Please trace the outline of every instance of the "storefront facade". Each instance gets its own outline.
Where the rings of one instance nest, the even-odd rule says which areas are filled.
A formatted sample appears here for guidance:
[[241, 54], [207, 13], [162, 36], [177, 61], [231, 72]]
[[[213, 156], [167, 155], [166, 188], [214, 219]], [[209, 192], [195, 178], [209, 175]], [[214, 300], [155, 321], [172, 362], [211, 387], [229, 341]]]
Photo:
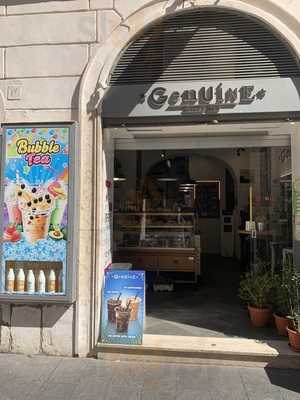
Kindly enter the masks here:
[[[60, 124], [75, 124], [73, 132], [77, 139], [73, 157], [78, 173], [73, 175], [74, 239], [76, 246], [72, 263], [75, 280], [73, 298], [65, 304], [8, 302], [4, 300], [1, 305], [0, 348], [3, 352], [17, 352], [33, 354], [79, 355], [85, 356], [93, 351], [98, 340], [101, 302], [101, 288], [106, 260], [103, 238], [105, 233], [103, 202], [107, 174], [104, 167], [108, 153], [108, 147], [104, 145], [104, 133], [102, 121], [102, 102], [105, 94], [109, 89], [110, 74], [124, 49], [151, 24], [178, 12], [201, 8], [226, 9], [258, 18], [269, 29], [276, 33], [298, 59], [300, 51], [300, 6], [295, 2], [278, 0], [252, 1], [227, 0], [213, 1], [80, 1], [76, 0], [68, 2], [45, 2], [3, 6], [1, 10], [0, 29], [2, 24], [2, 47], [1, 124], [8, 127], [23, 126], [56, 126]], [[293, 176], [295, 181], [299, 176], [300, 166], [297, 155], [300, 150], [297, 121], [292, 121], [288, 128], [292, 143]], [[154, 104], [164, 93], [153, 96]], [[241, 96], [250, 97], [243, 89]], [[24, 29], [28, 29], [28, 36], [23, 35]]]

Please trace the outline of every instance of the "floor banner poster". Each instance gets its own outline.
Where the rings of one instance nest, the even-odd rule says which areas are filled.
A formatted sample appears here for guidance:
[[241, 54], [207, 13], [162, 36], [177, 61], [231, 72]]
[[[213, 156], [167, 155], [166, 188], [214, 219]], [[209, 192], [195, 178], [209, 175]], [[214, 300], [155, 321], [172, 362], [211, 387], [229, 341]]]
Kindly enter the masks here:
[[145, 312], [145, 271], [119, 270], [107, 270], [105, 274], [102, 307], [101, 340], [105, 343], [115, 344], [136, 345], [142, 344], [144, 326]]

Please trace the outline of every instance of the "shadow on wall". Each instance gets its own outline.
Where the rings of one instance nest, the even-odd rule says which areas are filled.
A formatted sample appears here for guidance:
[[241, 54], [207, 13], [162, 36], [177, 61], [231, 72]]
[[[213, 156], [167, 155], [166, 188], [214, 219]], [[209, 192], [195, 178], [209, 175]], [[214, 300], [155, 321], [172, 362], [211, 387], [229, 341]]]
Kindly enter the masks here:
[[[31, 4], [38, 3], [55, 2], [59, 3], [62, 1], [60, 0], [6, 0], [8, 1], [2, 0], [2, 1], [0, 0], [0, 6], [11, 6], [16, 5]], [[66, 1], [74, 1], [72, 0], [63, 0]]]
[[50, 328], [55, 326], [64, 316], [72, 306], [68, 305], [23, 305], [25, 304], [16, 305], [10, 304], [12, 305], [0, 305], [0, 330], [1, 326], [16, 327], [25, 327], [23, 328], [31, 327]]
[[[51, 1], [57, 3], [61, 2], [57, 0], [11, 0], [3, 1], [5, 0], [0, 0], [0, 6], [16, 6], [22, 4], [42, 3], [48, 3]], [[63, 0], [66, 1], [74, 1], [72, 0]]]

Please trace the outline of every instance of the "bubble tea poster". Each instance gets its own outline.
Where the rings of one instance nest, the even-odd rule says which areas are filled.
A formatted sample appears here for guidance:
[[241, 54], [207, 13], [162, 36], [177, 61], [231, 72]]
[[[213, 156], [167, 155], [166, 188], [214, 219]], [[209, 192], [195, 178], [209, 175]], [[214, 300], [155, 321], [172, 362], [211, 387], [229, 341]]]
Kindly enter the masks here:
[[145, 308], [145, 271], [117, 270], [108, 270], [105, 275], [105, 279], [102, 304], [101, 333], [101, 340], [105, 343], [117, 344], [136, 345], [142, 344], [144, 326]]
[[[66, 270], [67, 236], [68, 175], [69, 159], [69, 127], [25, 127], [23, 128], [6, 128], [5, 133], [5, 152], [4, 175], [5, 180], [4, 195], [4, 205], [2, 219], [3, 228], [2, 253], [3, 266], [2, 272], [5, 276], [5, 265], [7, 260], [22, 261], [49, 261], [62, 262], [64, 275]], [[2, 276], [2, 285], [6, 277]]]

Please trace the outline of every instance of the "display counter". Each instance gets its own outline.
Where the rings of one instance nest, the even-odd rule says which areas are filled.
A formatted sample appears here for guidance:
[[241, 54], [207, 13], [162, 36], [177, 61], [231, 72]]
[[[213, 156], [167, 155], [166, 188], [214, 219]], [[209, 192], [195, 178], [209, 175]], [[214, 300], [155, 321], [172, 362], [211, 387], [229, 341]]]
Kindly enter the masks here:
[[115, 253], [115, 261], [131, 263], [134, 268], [158, 273], [162, 272], [193, 273], [193, 283], [197, 280], [198, 269], [197, 262], [199, 259], [195, 243], [195, 217], [194, 213], [173, 213], [167, 212], [161, 213], [150, 212], [146, 213], [115, 213], [115, 238], [117, 245]]

